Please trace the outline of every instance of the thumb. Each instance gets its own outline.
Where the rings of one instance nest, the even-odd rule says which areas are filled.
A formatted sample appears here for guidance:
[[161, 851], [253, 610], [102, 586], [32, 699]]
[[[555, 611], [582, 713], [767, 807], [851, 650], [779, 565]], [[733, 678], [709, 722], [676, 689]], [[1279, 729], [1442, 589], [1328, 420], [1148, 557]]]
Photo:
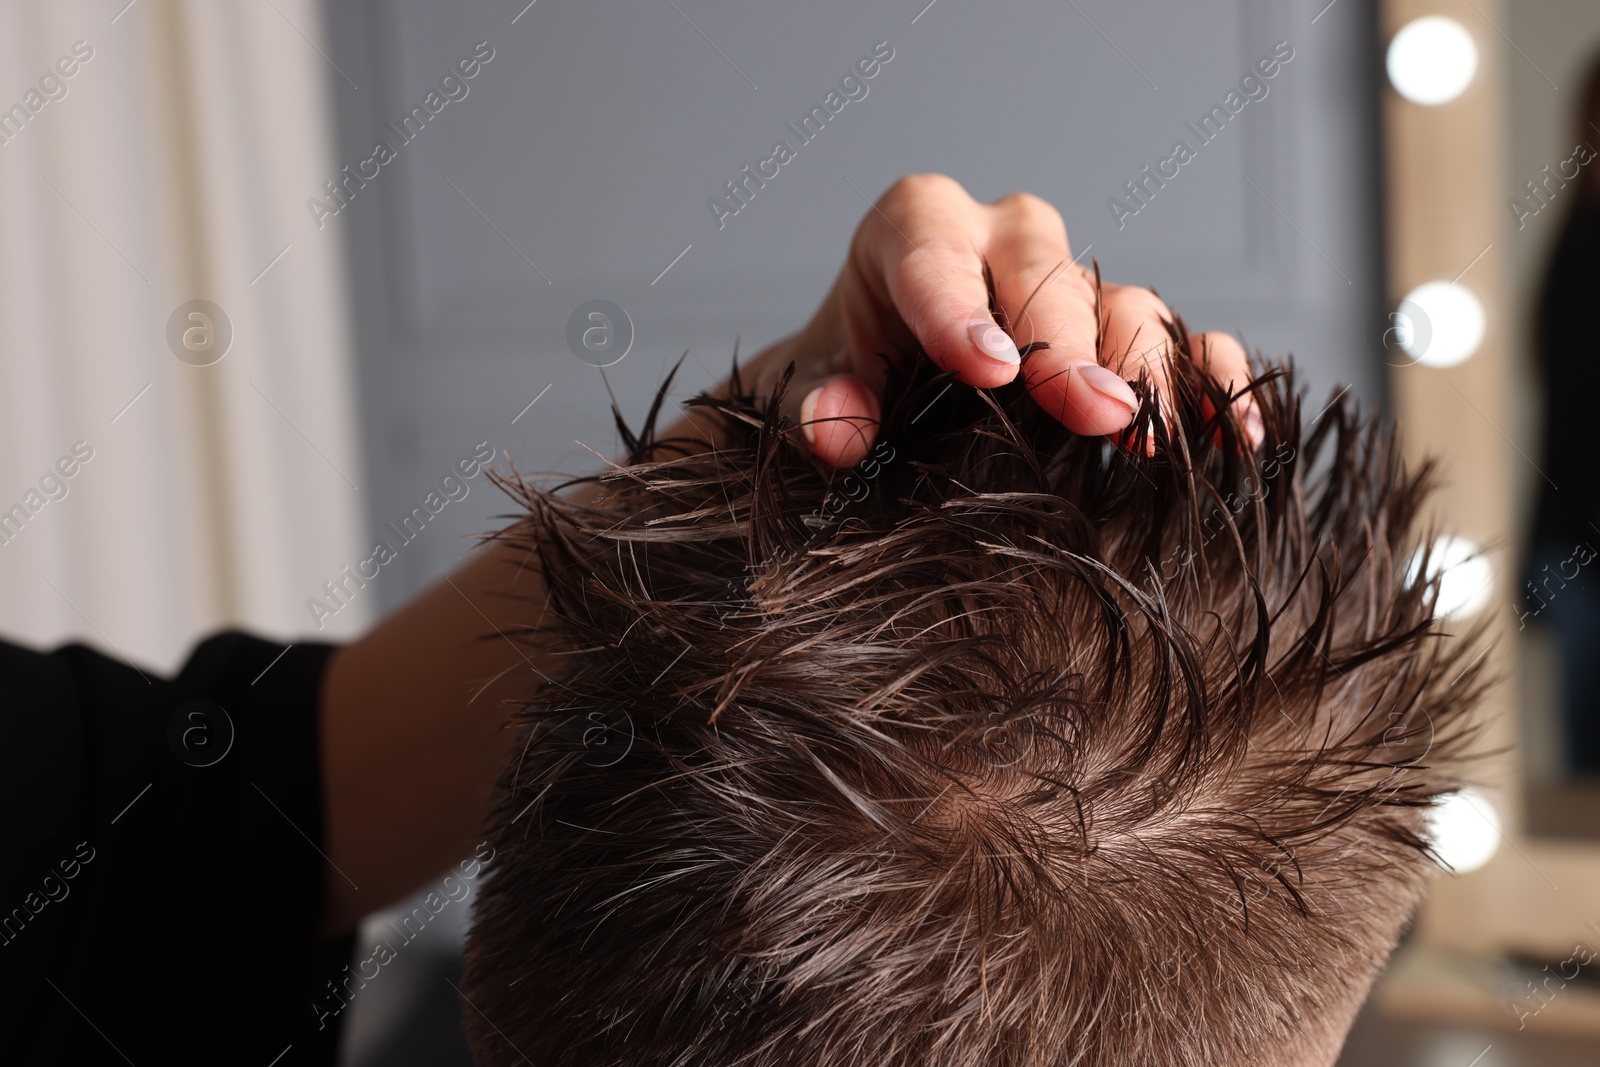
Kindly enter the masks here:
[[880, 401], [875, 391], [864, 379], [852, 374], [836, 374], [817, 381], [800, 382], [788, 392], [783, 403], [784, 413], [796, 418], [815, 457], [823, 463], [836, 468], [852, 467], [866, 457], [877, 436], [881, 415]]

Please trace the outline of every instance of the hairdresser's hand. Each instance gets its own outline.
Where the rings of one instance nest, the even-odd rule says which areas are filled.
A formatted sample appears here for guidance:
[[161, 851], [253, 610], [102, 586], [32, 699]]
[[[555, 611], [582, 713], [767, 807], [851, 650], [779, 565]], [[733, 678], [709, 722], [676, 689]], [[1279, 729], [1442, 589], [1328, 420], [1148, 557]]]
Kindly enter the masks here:
[[[953, 178], [925, 173], [902, 178], [889, 188], [859, 225], [840, 277], [812, 320], [800, 333], [767, 349], [752, 365], [758, 395], [771, 387], [792, 358], [799, 366], [784, 405], [801, 423], [818, 459], [834, 466], [851, 466], [864, 457], [876, 436], [884, 369], [878, 353], [891, 354], [919, 345], [937, 365], [977, 388], [1000, 387], [1021, 372], [1034, 399], [1079, 434], [1114, 435], [1130, 427], [1138, 402], [1127, 382], [1145, 370], [1163, 387], [1161, 361], [1168, 352], [1167, 307], [1148, 289], [1104, 283], [1104, 330], [1097, 350], [1093, 273], [1076, 263], [1060, 213], [1042, 199], [1018, 192], [989, 205], [976, 202]], [[1193, 348], [1219, 380], [1238, 388], [1249, 378], [1247, 358], [1239, 343], [1224, 333], [1201, 334]], [[986, 258], [1010, 326], [1010, 336], [990, 317], [983, 269]], [[1258, 418], [1247, 397], [1236, 402], [1247, 427]], [[1018, 353], [1036, 341], [1049, 343], [1023, 358]]]

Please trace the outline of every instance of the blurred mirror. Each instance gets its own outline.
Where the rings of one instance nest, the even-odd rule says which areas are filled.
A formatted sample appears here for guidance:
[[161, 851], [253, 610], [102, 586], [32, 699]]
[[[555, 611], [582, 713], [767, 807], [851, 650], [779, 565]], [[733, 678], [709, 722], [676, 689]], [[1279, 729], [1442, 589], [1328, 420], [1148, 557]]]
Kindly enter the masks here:
[[1507, 201], [1503, 237], [1507, 270], [1517, 443], [1524, 456], [1516, 468], [1520, 536], [1511, 580], [1517, 699], [1522, 703], [1529, 834], [1536, 836], [1600, 839], [1600, 512], [1600, 470], [1591, 433], [1593, 385], [1600, 379], [1593, 320], [1600, 285], [1600, 6], [1589, 0], [1523, 0], [1505, 6], [1504, 101]]

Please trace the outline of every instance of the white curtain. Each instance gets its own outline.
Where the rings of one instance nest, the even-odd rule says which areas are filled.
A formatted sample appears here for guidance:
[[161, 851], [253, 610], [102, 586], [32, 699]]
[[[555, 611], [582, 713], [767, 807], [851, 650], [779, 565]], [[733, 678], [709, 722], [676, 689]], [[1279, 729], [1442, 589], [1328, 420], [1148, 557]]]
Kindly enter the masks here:
[[[141, 665], [170, 670], [194, 640], [221, 626], [242, 625], [271, 636], [348, 637], [368, 620], [358, 596], [317, 634], [305, 603], [360, 554], [361, 477], [351, 354], [337, 229], [315, 230], [304, 202], [339, 172], [333, 160], [330, 93], [356, 91], [324, 55], [318, 6], [312, 1], [83, 0], [0, 5], [0, 299], [0, 634], [39, 647], [77, 638]], [[168, 341], [168, 321], [179, 306], [197, 298], [221, 307], [232, 327], [232, 345], [220, 361], [200, 367], [180, 359]], [[205, 350], [207, 319], [182, 318], [198, 362], [215, 353], [222, 322], [210, 321], [213, 348]]]

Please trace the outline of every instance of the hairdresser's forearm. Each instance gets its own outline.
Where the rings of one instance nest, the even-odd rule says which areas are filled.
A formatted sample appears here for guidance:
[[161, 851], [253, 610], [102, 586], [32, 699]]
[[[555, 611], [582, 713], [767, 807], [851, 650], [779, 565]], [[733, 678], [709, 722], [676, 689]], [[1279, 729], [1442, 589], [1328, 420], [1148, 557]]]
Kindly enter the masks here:
[[[333, 655], [323, 683], [321, 722], [327, 852], [334, 867], [327, 872], [324, 923], [328, 931], [348, 930], [362, 916], [394, 902], [473, 850], [489, 804], [491, 788], [514, 742], [502, 728], [515, 704], [530, 697], [542, 675], [556, 672], [560, 662], [550, 651], [510, 635], [540, 619], [546, 596], [537, 561], [520, 549], [494, 543], [479, 549], [454, 572], [400, 608], [364, 637]], [[685, 440], [709, 441], [710, 420], [692, 410], [660, 434]], [[787, 351], [780, 342], [751, 362], [750, 369], [764, 368]]]

